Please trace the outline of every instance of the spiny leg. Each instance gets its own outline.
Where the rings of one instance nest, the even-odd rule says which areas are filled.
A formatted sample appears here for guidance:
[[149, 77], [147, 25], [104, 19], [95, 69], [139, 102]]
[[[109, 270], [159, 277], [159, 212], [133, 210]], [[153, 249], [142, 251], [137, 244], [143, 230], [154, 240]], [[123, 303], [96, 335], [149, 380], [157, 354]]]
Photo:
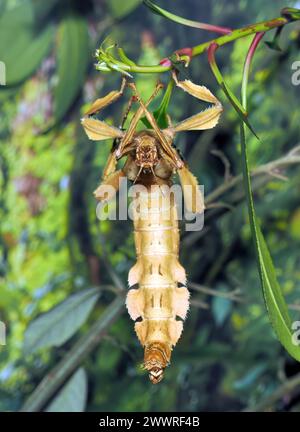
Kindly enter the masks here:
[[[109, 185], [115, 187], [118, 191], [119, 182], [122, 177], [127, 177], [135, 182], [138, 177], [138, 168], [129, 153], [125, 164], [121, 170], [116, 171], [117, 160], [120, 158], [116, 156], [122, 147], [121, 157], [127, 152], [131, 151], [131, 141], [136, 128], [137, 123], [143, 112], [142, 110], [135, 114], [131, 122], [127, 131], [124, 135], [124, 140], [128, 139], [128, 144], [124, 146], [123, 139], [121, 143], [119, 138], [115, 138], [112, 150], [103, 172], [103, 181], [94, 193], [96, 198], [100, 199], [100, 192], [103, 196], [103, 186]], [[131, 108], [132, 104], [137, 97], [132, 96], [129, 101], [122, 120], [120, 128], [123, 127]], [[161, 86], [157, 85], [154, 93], [147, 102], [147, 106], [153, 99]], [[132, 134], [128, 133], [129, 128], [132, 129]]]
[[119, 127], [122, 131], [124, 129], [125, 123], [128, 117], [129, 113], [131, 110], [133, 102], [136, 100], [135, 96], [131, 96], [131, 97], [127, 105], [126, 109], [122, 118], [122, 119], [121, 123]]
[[[122, 177], [124, 177], [122, 170], [116, 171], [116, 166], [117, 162], [114, 149], [116, 143], [124, 134], [119, 127], [119, 129], [108, 125], [106, 123], [98, 120], [87, 117], [98, 112], [117, 100], [122, 96], [127, 82], [125, 78], [123, 78], [120, 90], [111, 92], [102, 98], [97, 99], [86, 113], [82, 121], [83, 126], [89, 138], [93, 140], [102, 140], [110, 138], [114, 138], [113, 148], [105, 166], [102, 177], [102, 181], [99, 187], [95, 190], [94, 194], [99, 201], [104, 200], [103, 196], [104, 186], [111, 186], [110, 191], [106, 200], [112, 199], [119, 187], [119, 182]], [[131, 104], [129, 104], [122, 122], [123, 126], [131, 106]], [[116, 191], [112, 194], [112, 188]], [[107, 192], [110, 188], [106, 188]]]
[[184, 199], [186, 209], [190, 212], [195, 213], [202, 213], [205, 208], [204, 201], [204, 197], [199, 187], [197, 179], [191, 172], [186, 165], [183, 168], [178, 170], [178, 173], [182, 188]]
[[[176, 72], [173, 72], [173, 78], [177, 86], [196, 98], [215, 105], [197, 114], [186, 119], [174, 126], [169, 126], [164, 132], [174, 137], [177, 132], [188, 130], [198, 130], [209, 129], [215, 127], [223, 110], [222, 106], [219, 100], [204, 86], [197, 85], [189, 80], [179, 81]], [[200, 213], [204, 211], [204, 198], [197, 181], [196, 177], [191, 173], [186, 164], [183, 168], [178, 170], [178, 173], [183, 190], [184, 197], [187, 210], [194, 213]]]
[[[157, 83], [156, 87], [153, 93], [144, 106], [145, 107], [140, 106], [134, 115], [122, 140], [121, 141], [116, 153], [117, 158], [123, 157], [122, 156], [122, 155], [127, 145], [130, 144], [133, 138], [138, 123], [144, 112], [144, 108], [148, 106], [156, 96], [158, 92], [162, 87], [162, 83]], [[132, 88], [132, 83], [131, 83], [127, 85]]]
[[[131, 111], [132, 105], [135, 100], [136, 100], [135, 96], [131, 96], [124, 112], [121, 122], [119, 126], [119, 129], [124, 132], [124, 136], [126, 131], [125, 131], [124, 127], [130, 111]], [[113, 152], [119, 147], [120, 143], [120, 138], [115, 138], [113, 142], [112, 148], [111, 152]]]
[[113, 138], [122, 138], [124, 134], [121, 130], [113, 126], [111, 126], [102, 121], [92, 118], [84, 117], [81, 121], [83, 127], [89, 139], [96, 141], [106, 140]]
[[201, 112], [182, 121], [176, 125], [170, 127], [165, 130], [165, 132], [174, 136], [176, 132], [184, 131], [189, 130], [202, 130], [209, 129], [215, 127], [223, 110], [222, 106], [220, 102], [206, 87], [195, 84], [189, 80], [180, 81], [178, 80], [176, 72], [173, 72], [173, 78], [177, 86], [185, 91], [197, 99], [212, 103], [214, 106], [211, 107]]
[[97, 99], [91, 106], [85, 115], [81, 122], [85, 131], [89, 138], [89, 139], [98, 141], [113, 138], [120, 138], [124, 135], [121, 130], [113, 126], [111, 126], [100, 120], [91, 118], [89, 116], [97, 113], [101, 110], [117, 100], [122, 96], [127, 82], [125, 78], [123, 78], [120, 90], [116, 90], [111, 92], [102, 98]]
[[101, 182], [101, 183], [94, 192], [94, 194], [95, 198], [99, 201], [104, 201], [108, 202], [113, 199], [119, 189], [120, 185], [120, 181], [126, 177], [121, 169], [113, 173], [107, 178]]
[[[111, 191], [106, 199], [107, 200], [111, 199], [118, 189], [120, 179], [125, 176], [123, 170], [116, 171], [117, 159], [123, 154], [118, 152], [128, 144], [130, 144], [136, 129], [137, 124], [140, 118], [143, 114], [143, 109], [140, 107], [133, 118], [126, 133], [119, 129], [108, 125], [104, 122], [86, 117], [82, 119], [83, 126], [89, 138], [93, 140], [102, 140], [110, 138], [115, 138], [112, 151], [109, 157], [103, 172], [103, 179], [100, 185], [94, 193], [97, 199], [103, 200], [103, 191], [105, 186], [112, 186], [115, 191], [112, 195]], [[123, 79], [121, 87], [119, 91], [113, 91], [102, 98], [96, 100], [86, 114], [87, 116], [93, 114], [94, 114], [115, 101], [122, 95], [126, 84], [126, 79]], [[123, 127], [135, 97], [134, 95], [130, 100], [121, 124], [121, 127]], [[153, 99], [162, 85], [158, 84], [153, 94], [146, 103], [150, 104]], [[124, 137], [124, 140], [120, 139]]]
[[[110, 154], [103, 171], [102, 179], [101, 183], [94, 192], [96, 199], [100, 201], [110, 201], [116, 194], [119, 188], [120, 181], [125, 175], [122, 169], [116, 171], [116, 167], [117, 161], [114, 152]], [[104, 193], [107, 193], [106, 197], [104, 197]]]
[[89, 109], [85, 114], [85, 116], [87, 116], [98, 113], [101, 110], [117, 100], [123, 95], [127, 80], [123, 76], [121, 85], [120, 90], [116, 90], [112, 91], [103, 97], [99, 98], [95, 101], [93, 103]]

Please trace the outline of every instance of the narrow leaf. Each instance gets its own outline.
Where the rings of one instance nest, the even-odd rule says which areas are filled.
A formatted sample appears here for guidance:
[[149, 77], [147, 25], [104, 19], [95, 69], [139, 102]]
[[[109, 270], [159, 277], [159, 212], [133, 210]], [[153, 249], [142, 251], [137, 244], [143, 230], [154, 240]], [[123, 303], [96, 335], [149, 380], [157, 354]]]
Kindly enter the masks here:
[[85, 370], [81, 368], [76, 371], [59, 392], [55, 398], [45, 410], [47, 412], [83, 412], [85, 408], [87, 396], [87, 378]]
[[174, 81], [170, 80], [168, 84], [167, 88], [164, 94], [161, 102], [160, 105], [157, 110], [155, 110], [153, 114], [160, 128], [166, 128], [168, 125], [167, 112], [172, 92], [172, 91], [174, 87]]
[[87, 23], [86, 18], [72, 14], [64, 18], [59, 27], [58, 32], [57, 45], [58, 83], [54, 90], [54, 121], [57, 122], [61, 120], [68, 111], [81, 89], [85, 78], [85, 74], [88, 63], [89, 53], [89, 43]]
[[13, 86], [20, 83], [33, 74], [40, 65], [42, 61], [48, 53], [53, 42], [53, 26], [49, 25], [45, 27], [39, 32], [36, 27], [31, 3], [25, 2], [7, 11], [0, 17], [0, 60], [5, 64], [6, 74], [6, 85]]
[[[173, 88], [174, 88], [174, 81], [170, 80], [168, 84], [167, 88], [164, 94], [161, 102], [157, 110], [153, 111], [153, 115], [157, 122], [159, 127], [162, 129], [167, 128], [168, 124], [167, 111], [169, 104]], [[145, 116], [141, 118], [141, 122], [148, 128], [151, 129], [151, 127], [150, 123]]]
[[24, 342], [24, 348], [26, 353], [34, 353], [39, 349], [54, 346], [60, 346], [68, 340], [81, 326], [85, 322], [94, 306], [99, 296], [99, 292], [95, 287], [72, 295], [60, 304], [49, 311], [41, 315], [30, 323], [25, 333]]
[[293, 344], [292, 324], [286, 303], [277, 280], [273, 262], [259, 225], [255, 211], [251, 187], [245, 136], [245, 128], [243, 123], [241, 123], [241, 139], [244, 180], [247, 198], [249, 216], [252, 235], [254, 240], [260, 276], [265, 302], [271, 323], [279, 340], [289, 353], [293, 357], [300, 362], [300, 348]]
[[[265, 301], [271, 323], [280, 342], [284, 346], [291, 356], [300, 362], [300, 348], [293, 344], [292, 323], [289, 314], [287, 305], [277, 280], [274, 266], [266, 243], [260, 228], [259, 222], [257, 218], [254, 206], [248, 162], [248, 157], [245, 136], [245, 125], [241, 120], [241, 144], [243, 168], [243, 176], [246, 193], [249, 217], [252, 236], [254, 241], [258, 267]], [[248, 76], [250, 68], [250, 64], [259, 41], [262, 36], [256, 35], [251, 45], [244, 67], [242, 91], [242, 102], [245, 109], [247, 105], [247, 92]]]
[[206, 30], [222, 34], [228, 34], [233, 31], [229, 28], [212, 25], [191, 20], [181, 17], [169, 12], [162, 8], [158, 6], [150, 0], [144, 0], [144, 3], [151, 11], [172, 21], [190, 27]]
[[134, 66], [136, 65], [133, 61], [128, 58], [124, 51], [121, 47], [119, 47], [117, 48], [120, 59], [122, 62], [130, 66]]
[[217, 65], [215, 58], [215, 53], [218, 47], [217, 43], [213, 43], [209, 46], [208, 53], [208, 57], [210, 66], [213, 73], [218, 83], [222, 89], [231, 104], [239, 116], [242, 121], [246, 124], [249, 129], [257, 139], [259, 139], [254, 130], [250, 124], [248, 118], [248, 113], [243, 107], [238, 99], [234, 94], [226, 83], [222, 74], [220, 70]]

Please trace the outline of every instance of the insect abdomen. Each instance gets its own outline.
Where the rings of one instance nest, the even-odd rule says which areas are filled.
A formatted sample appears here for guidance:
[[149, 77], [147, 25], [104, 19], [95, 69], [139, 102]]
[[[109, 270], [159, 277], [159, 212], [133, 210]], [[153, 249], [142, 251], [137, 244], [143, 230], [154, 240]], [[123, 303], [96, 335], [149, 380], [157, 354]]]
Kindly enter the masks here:
[[185, 272], [178, 260], [179, 238], [177, 211], [174, 201], [162, 186], [152, 185], [150, 190], [140, 193], [139, 200], [139, 208], [134, 210], [135, 241], [137, 257], [137, 262], [129, 273], [129, 286], [138, 285], [138, 289], [130, 289], [127, 298], [127, 308], [132, 319], [136, 321], [135, 329], [141, 344], [145, 347], [144, 366], [149, 372], [150, 379], [154, 384], [162, 380], [163, 370], [170, 362], [171, 350], [178, 340], [181, 334], [183, 326], [182, 321], [185, 317], [188, 309], [189, 292], [184, 286], [179, 289], [178, 284], [185, 285], [186, 279]]

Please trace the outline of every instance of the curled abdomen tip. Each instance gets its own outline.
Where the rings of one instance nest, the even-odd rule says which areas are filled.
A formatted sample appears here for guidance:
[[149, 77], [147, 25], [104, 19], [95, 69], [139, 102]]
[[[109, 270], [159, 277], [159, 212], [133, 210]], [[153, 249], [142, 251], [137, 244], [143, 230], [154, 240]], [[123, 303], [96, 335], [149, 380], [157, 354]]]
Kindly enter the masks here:
[[149, 371], [149, 377], [150, 381], [154, 384], [161, 382], [163, 378], [163, 374], [164, 370], [168, 365], [170, 361], [171, 351], [170, 347], [167, 344], [159, 342], [154, 342], [145, 347], [144, 368]]

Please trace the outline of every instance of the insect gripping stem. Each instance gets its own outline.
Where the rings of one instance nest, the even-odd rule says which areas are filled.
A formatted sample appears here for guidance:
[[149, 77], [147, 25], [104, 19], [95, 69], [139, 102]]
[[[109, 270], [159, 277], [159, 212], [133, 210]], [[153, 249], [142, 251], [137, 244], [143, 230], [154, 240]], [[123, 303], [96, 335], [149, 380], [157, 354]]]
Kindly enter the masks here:
[[[189, 170], [187, 166], [172, 144], [176, 134], [182, 131], [210, 129], [216, 125], [222, 111], [222, 106], [215, 96], [204, 86], [197, 85], [188, 80], [179, 81], [175, 72], [173, 78], [176, 85], [194, 97], [212, 104], [209, 108], [165, 129], [160, 129], [155, 117], [148, 107], [160, 88], [158, 83], [152, 96], [144, 103], [134, 83], [126, 83], [133, 93], [129, 107], [132, 101], [140, 104], [131, 120], [126, 131], [118, 129], [90, 116], [101, 110], [106, 106], [119, 98], [123, 93], [125, 82], [118, 91], [114, 91], [94, 102], [82, 121], [83, 126], [90, 139], [99, 141], [109, 138], [115, 138], [115, 144], [104, 168], [102, 182], [94, 193], [99, 202], [112, 199], [118, 189], [119, 181], [126, 177], [141, 188], [137, 196], [137, 201], [133, 207], [134, 232], [137, 261], [129, 273], [129, 290], [126, 303], [130, 316], [135, 322], [135, 330], [140, 341], [144, 348], [144, 368], [148, 371], [151, 382], [155, 384], [162, 380], [164, 370], [170, 362], [171, 352], [182, 334], [183, 325], [189, 306], [189, 293], [186, 287], [186, 277], [184, 268], [180, 264], [178, 259], [179, 249], [179, 241], [178, 218], [174, 195], [171, 188], [173, 174], [177, 170], [183, 190], [185, 205], [189, 212], [200, 213], [204, 210], [204, 201], [196, 178]], [[145, 115], [151, 128], [138, 132], [137, 128], [139, 120]], [[126, 161], [123, 167], [117, 171], [117, 161], [125, 156]], [[109, 186], [109, 195], [102, 193]]]

